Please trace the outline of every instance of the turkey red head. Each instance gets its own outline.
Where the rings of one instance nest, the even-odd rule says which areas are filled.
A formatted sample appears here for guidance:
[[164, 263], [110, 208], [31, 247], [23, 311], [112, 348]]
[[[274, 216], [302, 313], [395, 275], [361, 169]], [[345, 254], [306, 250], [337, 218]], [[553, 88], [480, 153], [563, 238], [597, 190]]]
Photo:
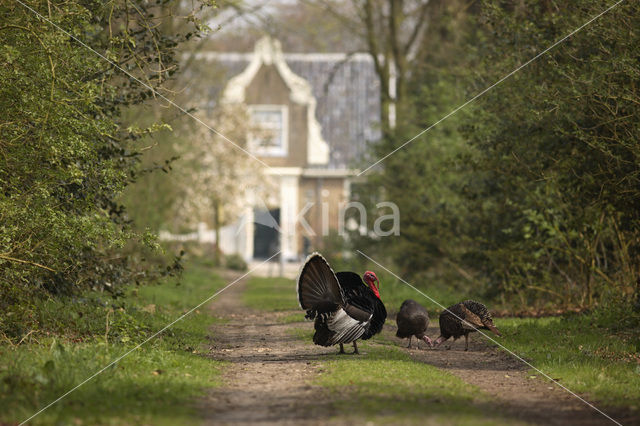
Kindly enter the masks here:
[[379, 289], [379, 280], [374, 272], [370, 271], [366, 271], [363, 276], [364, 281], [378, 298], [380, 298]]

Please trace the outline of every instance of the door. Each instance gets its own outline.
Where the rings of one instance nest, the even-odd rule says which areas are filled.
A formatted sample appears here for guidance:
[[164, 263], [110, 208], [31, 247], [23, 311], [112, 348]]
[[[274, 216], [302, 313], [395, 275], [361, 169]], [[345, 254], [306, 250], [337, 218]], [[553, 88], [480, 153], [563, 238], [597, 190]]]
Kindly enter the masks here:
[[270, 210], [254, 209], [254, 220], [255, 224], [254, 231], [254, 251], [253, 255], [254, 259], [267, 259], [279, 251], [279, 236], [280, 208]]

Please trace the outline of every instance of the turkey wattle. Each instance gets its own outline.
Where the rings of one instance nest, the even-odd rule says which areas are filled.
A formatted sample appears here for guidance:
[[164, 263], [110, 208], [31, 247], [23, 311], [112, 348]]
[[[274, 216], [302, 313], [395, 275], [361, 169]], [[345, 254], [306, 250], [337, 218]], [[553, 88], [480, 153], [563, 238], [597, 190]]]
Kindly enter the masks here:
[[408, 299], [403, 302], [397, 315], [396, 319], [398, 330], [397, 328], [396, 337], [403, 338], [409, 338], [408, 348], [411, 348], [411, 343], [413, 335], [420, 340], [424, 340], [430, 347], [434, 346], [431, 340], [426, 334], [429, 322], [429, 319], [427, 311], [424, 307], [414, 300]]
[[468, 300], [451, 306], [441, 313], [439, 320], [441, 334], [434, 343], [436, 347], [451, 337], [455, 340], [464, 335], [465, 337], [465, 351], [468, 350], [469, 333], [482, 329], [490, 330], [497, 335], [501, 336], [499, 330], [495, 327], [490, 313], [484, 304], [471, 300]]
[[374, 272], [366, 271], [362, 278], [354, 272], [342, 272], [334, 273], [326, 260], [318, 253], [313, 253], [307, 259], [301, 271], [297, 284], [298, 300], [302, 309], [306, 310], [308, 319], [315, 319], [314, 325], [315, 331], [313, 342], [318, 345], [327, 346], [340, 345], [340, 353], [344, 353], [343, 343], [353, 343], [354, 353], [358, 353], [356, 341], [360, 339], [365, 340], [370, 338], [381, 331], [387, 315], [384, 305], [380, 299], [379, 290], [379, 281]]

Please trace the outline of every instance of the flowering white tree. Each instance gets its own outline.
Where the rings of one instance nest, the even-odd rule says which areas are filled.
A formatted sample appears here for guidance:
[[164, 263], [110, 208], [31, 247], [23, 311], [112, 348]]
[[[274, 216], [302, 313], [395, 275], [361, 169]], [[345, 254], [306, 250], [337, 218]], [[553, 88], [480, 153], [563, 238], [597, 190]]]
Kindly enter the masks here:
[[176, 218], [181, 224], [192, 227], [201, 222], [211, 223], [216, 232], [216, 256], [220, 250], [219, 244], [221, 227], [236, 220], [251, 203], [254, 197], [259, 196], [267, 189], [268, 184], [263, 172], [263, 166], [241, 149], [246, 149], [248, 135], [251, 130], [249, 116], [245, 106], [239, 105], [227, 105], [216, 110], [211, 119], [202, 117], [203, 121], [209, 123], [221, 134], [226, 136], [228, 140], [201, 125], [193, 127], [193, 134], [177, 147], [182, 165], [178, 172], [181, 195], [176, 205]]

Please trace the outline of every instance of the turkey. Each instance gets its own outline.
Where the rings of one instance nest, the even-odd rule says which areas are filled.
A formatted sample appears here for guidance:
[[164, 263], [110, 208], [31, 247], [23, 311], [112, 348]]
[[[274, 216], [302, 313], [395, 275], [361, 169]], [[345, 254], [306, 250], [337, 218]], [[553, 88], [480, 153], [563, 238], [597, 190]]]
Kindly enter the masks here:
[[486, 329], [491, 331], [501, 337], [499, 330], [495, 327], [490, 313], [484, 304], [471, 300], [467, 300], [451, 306], [441, 313], [439, 320], [440, 330], [440, 335], [434, 343], [436, 347], [451, 337], [456, 340], [463, 335], [465, 336], [465, 351], [468, 351], [469, 333], [482, 329]]
[[397, 328], [396, 337], [401, 338], [409, 338], [409, 343], [407, 347], [410, 348], [413, 335], [418, 339], [423, 340], [432, 348], [433, 344], [431, 340], [426, 334], [429, 322], [429, 319], [427, 311], [424, 307], [414, 300], [408, 299], [403, 302], [397, 315], [396, 319], [398, 330]]
[[307, 259], [300, 273], [297, 284], [297, 290], [299, 303], [302, 309], [306, 310], [306, 318], [315, 320], [314, 324], [315, 332], [312, 340], [315, 344], [327, 347], [340, 344], [340, 353], [345, 353], [343, 343], [353, 343], [355, 355], [359, 353], [356, 341], [360, 339], [365, 340], [370, 338], [381, 331], [387, 315], [384, 305], [380, 299], [379, 290], [379, 281], [374, 272], [366, 271], [362, 278], [354, 272], [342, 272], [334, 273], [326, 260], [318, 253], [313, 253]]

